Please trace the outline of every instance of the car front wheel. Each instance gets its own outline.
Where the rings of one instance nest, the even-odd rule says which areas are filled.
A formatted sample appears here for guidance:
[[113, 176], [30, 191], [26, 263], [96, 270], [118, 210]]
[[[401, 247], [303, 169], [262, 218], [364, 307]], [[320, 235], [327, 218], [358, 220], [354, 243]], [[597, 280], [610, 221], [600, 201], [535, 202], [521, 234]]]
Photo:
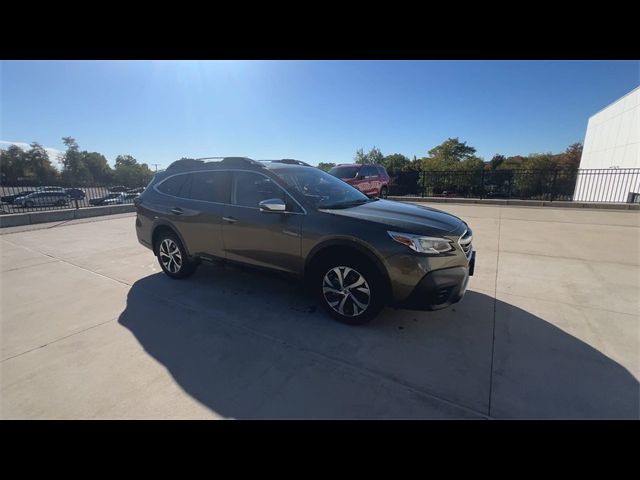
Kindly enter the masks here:
[[196, 268], [196, 264], [189, 259], [185, 249], [177, 235], [171, 232], [163, 232], [156, 241], [156, 252], [160, 266], [165, 273], [170, 277], [176, 279], [186, 278], [194, 272]]
[[337, 258], [330, 262], [323, 262], [322, 267], [317, 269], [313, 280], [318, 298], [325, 309], [332, 317], [341, 322], [352, 325], [361, 325], [367, 323], [377, 316], [384, 306], [382, 277], [368, 262], [357, 259]]
[[388, 188], [385, 186], [383, 186], [380, 190], [379, 198], [386, 199], [388, 195]]

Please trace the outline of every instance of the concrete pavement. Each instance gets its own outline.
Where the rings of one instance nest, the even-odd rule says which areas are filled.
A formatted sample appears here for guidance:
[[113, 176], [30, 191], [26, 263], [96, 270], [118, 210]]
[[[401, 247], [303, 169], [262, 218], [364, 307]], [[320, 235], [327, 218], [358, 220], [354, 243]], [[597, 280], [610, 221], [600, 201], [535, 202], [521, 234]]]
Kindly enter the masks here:
[[637, 212], [440, 204], [434, 207], [457, 214], [471, 225], [478, 254], [476, 272], [464, 301], [442, 312], [421, 312], [387, 309], [371, 325], [353, 328], [331, 321], [295, 282], [279, 275], [226, 266], [204, 266], [188, 280], [173, 281], [162, 274], [153, 254], [136, 242], [133, 216], [49, 225], [45, 228], [7, 229], [0, 238], [1, 342], [0, 417], [15, 418], [639, 418], [640, 364], [640, 216]]

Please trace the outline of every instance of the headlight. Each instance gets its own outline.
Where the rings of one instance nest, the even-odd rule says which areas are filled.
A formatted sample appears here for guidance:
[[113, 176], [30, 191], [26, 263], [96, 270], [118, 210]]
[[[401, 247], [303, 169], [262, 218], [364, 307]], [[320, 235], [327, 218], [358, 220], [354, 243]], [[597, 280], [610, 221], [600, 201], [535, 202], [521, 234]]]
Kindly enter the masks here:
[[411, 234], [388, 231], [387, 233], [396, 241], [408, 247], [417, 252], [431, 254], [440, 254], [452, 251], [454, 248], [450, 240], [443, 238], [422, 236]]

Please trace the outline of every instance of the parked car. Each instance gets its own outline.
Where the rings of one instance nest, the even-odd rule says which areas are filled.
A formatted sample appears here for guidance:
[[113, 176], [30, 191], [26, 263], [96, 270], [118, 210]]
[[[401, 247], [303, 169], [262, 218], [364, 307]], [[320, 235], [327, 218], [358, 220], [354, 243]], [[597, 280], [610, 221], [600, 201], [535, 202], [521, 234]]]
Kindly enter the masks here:
[[108, 199], [104, 200], [103, 204], [106, 205], [133, 203], [133, 200], [141, 194], [135, 193], [120, 193], [113, 197]]
[[109, 192], [116, 193], [120, 193], [125, 192], [129, 189], [127, 187], [123, 186], [115, 186], [110, 188], [109, 187]]
[[13, 203], [19, 206], [28, 208], [44, 206], [64, 206], [68, 204], [69, 198], [64, 192], [48, 191], [36, 191], [25, 196], [16, 198]]
[[67, 195], [69, 196], [70, 200], [83, 200], [86, 196], [85, 192], [83, 190], [76, 188], [68, 188], [64, 190]]
[[61, 187], [49, 186], [43, 186], [41, 187], [36, 187], [35, 191], [44, 192], [48, 192], [65, 193], [65, 189]]
[[328, 173], [338, 178], [355, 187], [366, 195], [371, 196], [387, 198], [390, 179], [385, 168], [381, 165], [340, 164], [330, 169]]
[[28, 195], [34, 192], [36, 190], [25, 190], [13, 195], [2, 196], [0, 199], [1, 202], [4, 203], [13, 204], [16, 198], [23, 197]]
[[138, 241], [154, 252], [164, 273], [175, 279], [185, 278], [193, 273], [201, 261], [223, 260], [283, 271], [306, 279], [324, 308], [337, 320], [350, 324], [363, 324], [375, 317], [386, 304], [407, 308], [432, 310], [444, 308], [462, 299], [475, 266], [475, 254], [470, 226], [456, 216], [431, 208], [375, 198], [371, 199], [352, 186], [321, 170], [301, 162], [281, 161], [259, 162], [244, 158], [227, 158], [216, 162], [175, 162], [154, 177], [150, 185], [135, 201], [137, 213], [136, 230]]
[[110, 193], [108, 194], [103, 196], [90, 199], [89, 202], [90, 205], [97, 206], [104, 205], [104, 202], [107, 200], [118, 197], [122, 194], [120, 193]]

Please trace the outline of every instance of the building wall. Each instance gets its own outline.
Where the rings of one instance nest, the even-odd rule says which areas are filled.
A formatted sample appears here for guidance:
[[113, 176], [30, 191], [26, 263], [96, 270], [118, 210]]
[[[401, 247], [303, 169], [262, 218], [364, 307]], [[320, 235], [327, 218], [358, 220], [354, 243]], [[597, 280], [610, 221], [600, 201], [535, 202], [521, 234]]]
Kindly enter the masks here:
[[591, 172], [587, 175], [580, 175], [577, 182], [574, 197], [574, 201], [591, 201], [594, 191], [598, 190], [605, 193], [598, 195], [600, 201], [626, 202], [630, 192], [640, 193], [640, 176], [633, 171], [625, 170], [613, 175], [612, 170], [640, 168], [640, 86], [592, 116], [588, 122], [580, 165], [580, 169], [609, 169], [602, 172]]

